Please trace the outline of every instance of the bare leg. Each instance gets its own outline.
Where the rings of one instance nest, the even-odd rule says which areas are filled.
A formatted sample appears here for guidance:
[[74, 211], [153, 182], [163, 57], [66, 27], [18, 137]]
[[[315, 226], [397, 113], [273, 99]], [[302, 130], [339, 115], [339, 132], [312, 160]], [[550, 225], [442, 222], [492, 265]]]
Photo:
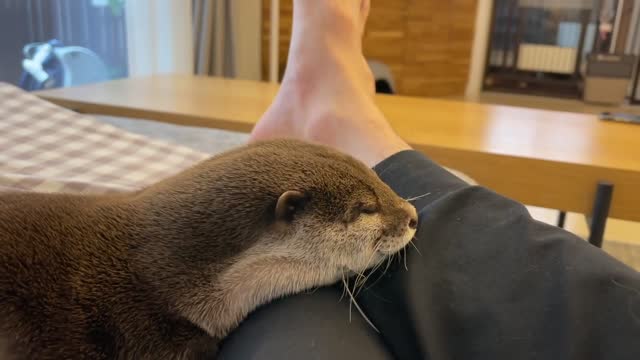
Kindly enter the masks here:
[[251, 135], [251, 141], [287, 137], [316, 142], [331, 146], [350, 154], [372, 166], [398, 151], [409, 149], [408, 145], [398, 137], [373, 101], [374, 85], [372, 74], [362, 54], [361, 40], [369, 8], [369, 0], [294, 0], [293, 31], [287, 67], [280, 91], [273, 103], [257, 124]]

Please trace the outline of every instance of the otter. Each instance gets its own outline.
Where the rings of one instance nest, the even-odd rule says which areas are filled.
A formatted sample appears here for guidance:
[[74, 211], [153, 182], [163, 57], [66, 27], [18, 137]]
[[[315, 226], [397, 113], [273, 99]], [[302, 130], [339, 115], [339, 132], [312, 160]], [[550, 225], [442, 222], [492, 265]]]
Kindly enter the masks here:
[[5, 193], [0, 198], [0, 359], [88, 359], [182, 359], [215, 357], [220, 341], [258, 306], [278, 297], [337, 282], [345, 273], [362, 272], [403, 248], [413, 237], [417, 224], [416, 209], [382, 182], [372, 170], [354, 158], [322, 146], [291, 140], [275, 140], [242, 146], [209, 159], [185, 171], [139, 191], [112, 195], [92, 195]]

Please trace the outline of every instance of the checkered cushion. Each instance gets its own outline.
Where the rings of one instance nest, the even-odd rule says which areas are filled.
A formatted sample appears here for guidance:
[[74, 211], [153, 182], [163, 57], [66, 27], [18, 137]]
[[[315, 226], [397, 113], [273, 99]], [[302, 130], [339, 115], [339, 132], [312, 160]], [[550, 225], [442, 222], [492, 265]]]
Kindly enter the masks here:
[[81, 193], [105, 193], [135, 190], [174, 174], [209, 156], [188, 148], [129, 133], [91, 118], [54, 105], [8, 84], [0, 83], [0, 190]]

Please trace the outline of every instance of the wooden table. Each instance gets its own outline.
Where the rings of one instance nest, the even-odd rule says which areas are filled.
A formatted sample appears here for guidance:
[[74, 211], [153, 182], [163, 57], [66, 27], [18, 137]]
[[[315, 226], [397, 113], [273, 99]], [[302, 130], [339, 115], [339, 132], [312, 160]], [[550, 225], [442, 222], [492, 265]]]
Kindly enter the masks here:
[[[621, 219], [640, 221], [640, 125], [604, 122], [591, 115], [537, 110], [442, 100], [379, 95], [377, 102], [398, 133], [415, 148], [423, 152], [443, 165], [458, 169], [470, 175], [483, 185], [526, 204], [586, 214], [592, 213], [598, 182], [610, 182], [614, 188], [609, 216]], [[79, 87], [39, 92], [38, 95], [50, 101], [80, 112], [149, 119], [184, 125], [200, 126], [248, 132], [271, 102], [278, 89], [277, 85], [257, 82], [190, 76], [169, 75], [156, 77], [126, 79]], [[606, 188], [601, 188], [602, 200], [607, 200]]]

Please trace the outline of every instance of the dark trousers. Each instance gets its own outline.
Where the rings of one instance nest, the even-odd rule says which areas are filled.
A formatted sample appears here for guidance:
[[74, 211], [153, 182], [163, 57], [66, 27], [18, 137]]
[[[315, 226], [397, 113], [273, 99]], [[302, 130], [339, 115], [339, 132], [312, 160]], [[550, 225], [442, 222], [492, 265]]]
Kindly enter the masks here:
[[[339, 300], [343, 290], [337, 286], [324, 288], [309, 294], [301, 294], [276, 301], [255, 311], [223, 344], [220, 358], [225, 359], [569, 359], [640, 359], [640, 274], [566, 231], [533, 220], [523, 205], [498, 195], [484, 188], [467, 185], [417, 152], [405, 151], [382, 162], [375, 170], [401, 197], [409, 198], [430, 193], [414, 202], [421, 216], [416, 244], [420, 253], [411, 247], [407, 247], [406, 266], [398, 261], [372, 286], [357, 297], [358, 302], [380, 333], [373, 330], [354, 309], [350, 323], [348, 299]], [[379, 277], [375, 274], [369, 278], [372, 283]]]

